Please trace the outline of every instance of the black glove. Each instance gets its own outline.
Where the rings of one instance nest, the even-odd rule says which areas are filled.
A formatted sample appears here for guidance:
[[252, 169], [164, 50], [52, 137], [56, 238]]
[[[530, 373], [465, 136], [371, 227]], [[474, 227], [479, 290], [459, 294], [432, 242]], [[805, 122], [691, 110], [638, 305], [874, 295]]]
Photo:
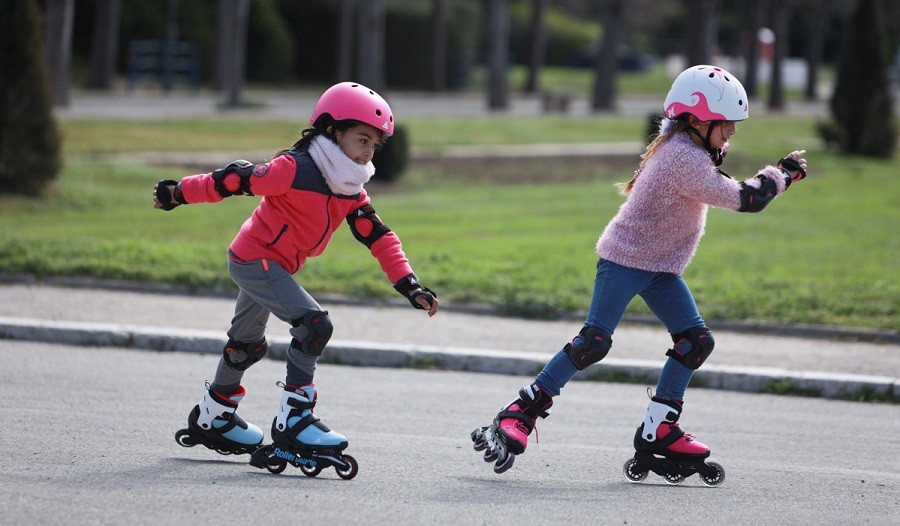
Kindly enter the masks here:
[[[162, 210], [169, 211], [182, 204], [187, 204], [181, 192], [179, 182], [172, 180], [160, 180], [157, 184], [155, 190], [156, 199], [160, 202]], [[169, 191], [169, 186], [175, 186], [174, 197], [172, 192]], [[173, 196], [176, 202], [174, 205], [172, 202]]]
[[435, 299], [438, 295], [427, 288], [421, 286], [415, 274], [409, 274], [394, 284], [394, 288], [402, 295], [408, 299], [414, 308], [424, 310], [426, 309], [415, 300], [420, 297], [424, 297], [429, 306], [433, 305]]
[[807, 175], [806, 171], [802, 167], [796, 159], [789, 157], [779, 159], [778, 163], [784, 170], [796, 172], [794, 176], [787, 174], [786, 180], [787, 186], [794, 182], [804, 179]]

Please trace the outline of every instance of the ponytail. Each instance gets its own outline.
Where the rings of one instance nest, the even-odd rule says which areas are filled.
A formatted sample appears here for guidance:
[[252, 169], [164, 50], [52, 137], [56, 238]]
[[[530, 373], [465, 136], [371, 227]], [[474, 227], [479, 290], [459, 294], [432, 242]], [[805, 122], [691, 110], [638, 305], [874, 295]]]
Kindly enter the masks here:
[[639, 167], [630, 181], [626, 183], [617, 183], [616, 186], [619, 190], [620, 194], [627, 196], [632, 190], [637, 178], [649, 160], [661, 145], [678, 132], [687, 132], [690, 127], [689, 123], [685, 120], [680, 119], [674, 120], [663, 118], [660, 127], [660, 131], [648, 145], [645, 150], [641, 155], [641, 160]]

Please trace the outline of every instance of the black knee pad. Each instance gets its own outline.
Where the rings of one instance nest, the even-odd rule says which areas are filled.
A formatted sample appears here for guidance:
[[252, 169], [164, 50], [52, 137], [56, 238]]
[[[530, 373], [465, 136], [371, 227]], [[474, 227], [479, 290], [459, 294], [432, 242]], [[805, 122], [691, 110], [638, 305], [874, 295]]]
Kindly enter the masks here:
[[611, 338], [601, 331], [598, 327], [584, 326], [577, 337], [563, 349], [578, 370], [582, 370], [589, 366], [602, 360], [608, 353], [612, 346], [612, 342]]
[[266, 339], [251, 343], [239, 342], [229, 339], [223, 350], [224, 361], [231, 367], [240, 371], [244, 371], [264, 357], [268, 350], [268, 345]]
[[304, 327], [306, 330], [306, 334], [300, 338], [294, 337], [290, 345], [300, 350], [304, 354], [310, 356], [320, 356], [333, 333], [333, 325], [327, 311], [311, 311], [302, 317], [294, 320], [291, 322], [294, 327]]
[[690, 369], [695, 370], [701, 366], [714, 349], [715, 343], [710, 329], [704, 325], [701, 325], [680, 333], [671, 335], [674, 343], [673, 348], [668, 350], [666, 355], [671, 357], [680, 362]]

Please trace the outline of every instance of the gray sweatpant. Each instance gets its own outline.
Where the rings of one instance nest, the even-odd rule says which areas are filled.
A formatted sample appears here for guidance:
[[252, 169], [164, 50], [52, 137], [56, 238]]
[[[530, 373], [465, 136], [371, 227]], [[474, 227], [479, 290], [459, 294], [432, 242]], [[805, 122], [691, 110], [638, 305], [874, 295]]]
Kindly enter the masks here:
[[[293, 337], [301, 341], [308, 335], [308, 330], [302, 325], [294, 327], [293, 322], [302, 318], [306, 313], [323, 311], [318, 303], [278, 263], [270, 260], [260, 260], [237, 262], [229, 258], [228, 268], [230, 276], [239, 288], [234, 317], [227, 335], [233, 341], [246, 343], [257, 342], [264, 339], [270, 313], [291, 326], [290, 332]], [[292, 345], [287, 352], [286, 383], [299, 386], [312, 383], [318, 357], [305, 354]], [[229, 366], [223, 355], [218, 365], [214, 383], [211, 387], [220, 392], [228, 392], [238, 387], [244, 372]]]

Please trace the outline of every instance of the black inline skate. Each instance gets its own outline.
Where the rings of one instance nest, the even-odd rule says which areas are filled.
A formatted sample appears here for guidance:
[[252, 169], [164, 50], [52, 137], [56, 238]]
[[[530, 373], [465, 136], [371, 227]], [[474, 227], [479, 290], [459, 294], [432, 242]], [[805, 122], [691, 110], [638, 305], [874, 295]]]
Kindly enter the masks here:
[[278, 385], [284, 388], [279, 415], [274, 419], [271, 432], [274, 443], [257, 448], [251, 455], [250, 465], [277, 474], [283, 472], [289, 464], [299, 468], [306, 476], [315, 477], [325, 468], [334, 467], [339, 477], [343, 479], [353, 479], [358, 471], [358, 465], [354, 457], [341, 453], [348, 447], [348, 441], [344, 436], [330, 430], [313, 412], [317, 397], [314, 384], [300, 387], [286, 386], [279, 381]]
[[484, 451], [484, 462], [494, 462], [494, 472], [500, 474], [511, 468], [517, 455], [523, 454], [527, 446], [528, 438], [535, 426], [535, 421], [538, 417], [545, 418], [549, 415], [553, 402], [550, 394], [543, 390], [536, 383], [519, 390], [519, 397], [501, 410], [490, 425], [474, 429], [470, 435], [475, 451]]
[[649, 405], [643, 422], [636, 432], [634, 439], [635, 455], [625, 463], [623, 468], [626, 479], [632, 482], [640, 482], [646, 479], [649, 470], [663, 477], [668, 484], [679, 484], [697, 472], [706, 486], [719, 486], [725, 481], [725, 469], [718, 463], [704, 461], [710, 454], [710, 448], [682, 430], [677, 423], [682, 411], [682, 402], [664, 399], [653, 396]]
[[192, 447], [199, 444], [224, 455], [237, 454], [249, 454], [256, 450], [262, 442], [263, 434], [260, 428], [242, 419], [236, 412], [238, 405], [247, 392], [241, 385], [235, 393], [226, 395], [211, 390], [207, 384], [207, 391], [200, 403], [193, 408], [188, 418], [188, 428], [177, 431], [175, 437], [177, 443], [185, 447]]

